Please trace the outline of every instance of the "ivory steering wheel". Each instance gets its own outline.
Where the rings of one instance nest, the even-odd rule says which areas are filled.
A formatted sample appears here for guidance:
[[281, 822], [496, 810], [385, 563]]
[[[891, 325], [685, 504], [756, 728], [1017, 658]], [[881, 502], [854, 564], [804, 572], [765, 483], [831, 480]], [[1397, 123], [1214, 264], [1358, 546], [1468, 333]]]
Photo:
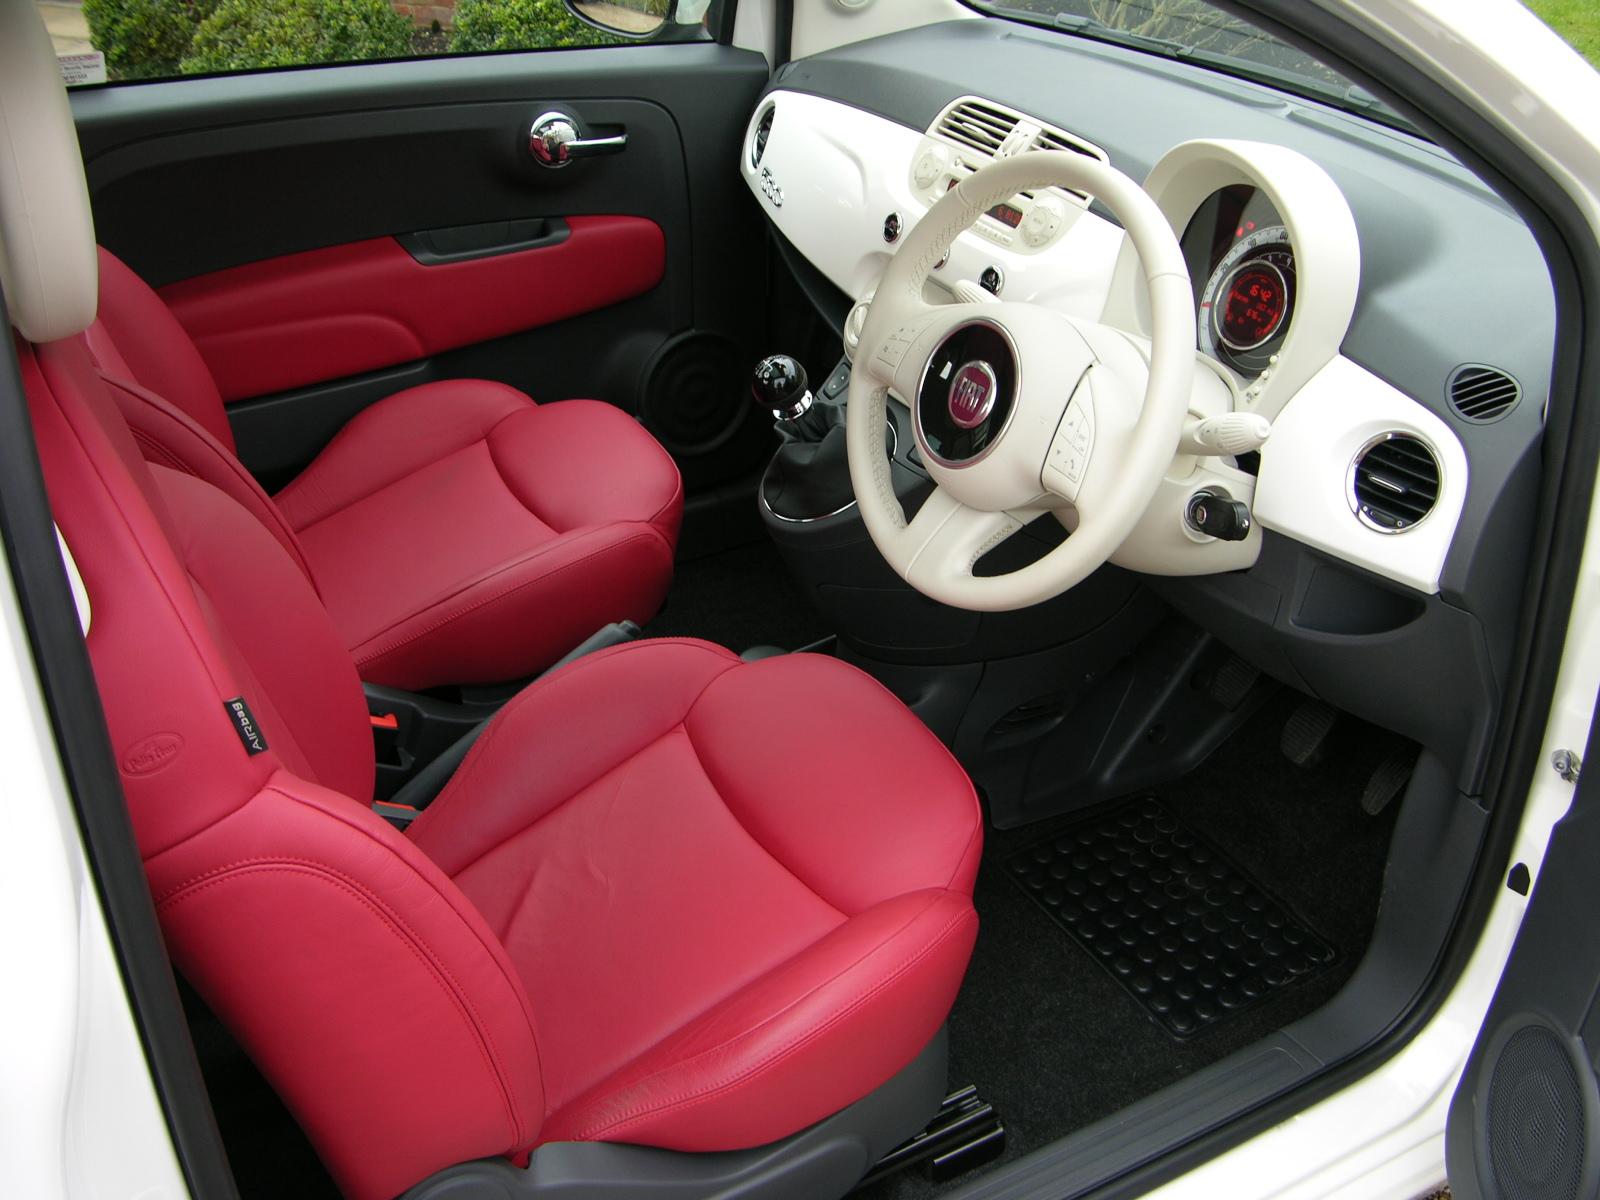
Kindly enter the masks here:
[[[1135, 528], [1174, 457], [1188, 409], [1196, 361], [1196, 323], [1191, 283], [1177, 240], [1157, 204], [1127, 175], [1090, 157], [1063, 151], [1035, 151], [991, 163], [948, 191], [912, 229], [883, 274], [862, 329], [849, 389], [847, 443], [852, 485], [868, 532], [887, 562], [912, 586], [935, 600], [969, 610], [1004, 611], [1039, 603], [1075, 586], [1108, 560]], [[1146, 278], [1152, 338], [1147, 344], [1111, 327], [1072, 318], [1039, 305], [1009, 302], [929, 304], [923, 292], [930, 273], [958, 236], [991, 208], [1023, 191], [1059, 185], [1098, 197], [1125, 226]], [[892, 486], [884, 447], [887, 391], [891, 388], [911, 406], [917, 446], [936, 487], [909, 522]], [[979, 558], [1047, 509], [1061, 512], [1073, 531], [1065, 541], [1031, 564], [1006, 574], [975, 576], [972, 568]]]

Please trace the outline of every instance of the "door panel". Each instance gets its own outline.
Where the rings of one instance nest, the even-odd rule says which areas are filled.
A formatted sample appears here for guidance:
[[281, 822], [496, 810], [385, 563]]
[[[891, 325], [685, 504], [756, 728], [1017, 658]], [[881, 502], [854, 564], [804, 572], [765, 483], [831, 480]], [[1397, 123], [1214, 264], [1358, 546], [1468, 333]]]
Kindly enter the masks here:
[[[411, 382], [470, 375], [499, 379], [545, 400], [583, 394], [608, 400], [675, 434], [671, 442], [691, 486], [716, 482], [753, 467], [767, 440], [743, 396], [726, 382], [762, 353], [763, 235], [759, 217], [734, 168], [744, 124], [768, 73], [762, 56], [709, 43], [551, 51], [309, 69], [79, 91], [72, 94], [100, 240], [175, 303], [222, 380], [244, 460], [270, 484], [302, 466], [355, 410]], [[567, 241], [452, 264], [422, 266], [410, 252], [434, 235], [499, 224], [525, 229], [569, 226]], [[525, 147], [529, 124], [550, 108], [570, 113], [589, 137], [627, 132], [626, 151], [552, 170], [535, 163]], [[675, 346], [720, 359], [708, 370], [673, 360]], [[661, 385], [667, 379], [690, 381], [689, 391]], [[340, 267], [356, 273], [329, 289]]]
[[536, 248], [427, 264], [393, 238], [377, 238], [265, 260], [168, 285], [160, 293], [199, 348], [227, 402], [396, 365], [566, 319], [641, 295], [663, 279], [665, 251], [661, 227], [642, 217], [584, 216], [564, 221]]
[[[1600, 1192], [1600, 921], [1595, 920], [1600, 897], [1600, 785], [1592, 776], [1579, 781], [1569, 812], [1555, 826], [1511, 954], [1452, 1101], [1446, 1132], [1446, 1172], [1456, 1200], [1574, 1200]], [[1600, 763], [1600, 725], [1594, 725], [1584, 756], [1590, 764]], [[1511, 870], [1507, 885], [1527, 891], [1528, 870], [1520, 865]]]

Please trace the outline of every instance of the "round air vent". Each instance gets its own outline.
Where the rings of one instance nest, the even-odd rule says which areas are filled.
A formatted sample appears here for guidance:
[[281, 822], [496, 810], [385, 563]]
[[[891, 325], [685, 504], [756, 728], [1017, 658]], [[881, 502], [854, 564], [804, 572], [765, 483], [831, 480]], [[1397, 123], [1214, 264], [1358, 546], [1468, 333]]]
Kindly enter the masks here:
[[1469, 363], [1458, 366], [1451, 374], [1447, 383], [1447, 393], [1451, 406], [1460, 417], [1476, 423], [1488, 423], [1499, 419], [1511, 410], [1521, 398], [1520, 385], [1511, 375], [1493, 366]]
[[771, 133], [775, 112], [775, 104], [768, 106], [758, 119], [750, 150], [751, 165], [758, 168], [762, 160]]
[[1416, 525], [1432, 511], [1439, 494], [1440, 470], [1436, 456], [1427, 444], [1415, 436], [1401, 433], [1386, 433], [1368, 443], [1355, 457], [1349, 475], [1349, 501], [1354, 512], [1363, 523], [1380, 532], [1397, 533]]

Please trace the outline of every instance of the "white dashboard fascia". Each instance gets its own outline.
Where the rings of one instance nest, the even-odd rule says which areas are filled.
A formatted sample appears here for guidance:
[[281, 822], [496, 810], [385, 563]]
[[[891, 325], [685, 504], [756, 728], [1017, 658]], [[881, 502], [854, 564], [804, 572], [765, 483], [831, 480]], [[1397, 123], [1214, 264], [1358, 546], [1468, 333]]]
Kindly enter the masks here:
[[[1468, 492], [1468, 460], [1459, 439], [1439, 416], [1342, 354], [1325, 364], [1288, 402], [1274, 421], [1271, 439], [1263, 449], [1254, 502], [1255, 517], [1261, 525], [1396, 582], [1429, 594], [1438, 592], [1443, 568]], [[1433, 450], [1440, 467], [1439, 495], [1433, 510], [1422, 521], [1396, 534], [1375, 530], [1356, 519], [1350, 500], [1350, 470], [1357, 454], [1372, 440], [1392, 431], [1418, 437]]]
[[[741, 173], [771, 223], [831, 282], [855, 301], [871, 292], [899, 243], [885, 243], [882, 227], [890, 212], [900, 215], [903, 236], [931, 207], [912, 190], [910, 165], [928, 138], [921, 132], [845, 104], [809, 94], [779, 89], [765, 97], [752, 115], [741, 150]], [[1117, 225], [1075, 208], [1076, 219], [1054, 239], [1047, 254], [1024, 253], [997, 245], [970, 231], [958, 238], [944, 267], [932, 279], [947, 290], [963, 279], [976, 284], [986, 267], [995, 266], [1004, 274], [1003, 299], [1037, 303], [1086, 319], [1098, 320], [1124, 235]], [[761, 167], [753, 166], [750, 154], [758, 121], [768, 107], [777, 106]], [[763, 188], [763, 170], [772, 183]]]
[[[1215, 190], [1243, 182], [1264, 190], [1290, 231], [1300, 285], [1284, 346], [1264, 378], [1233, 382], [1231, 402], [1274, 421], [1256, 478], [1224, 459], [1178, 455], [1143, 520], [1112, 561], [1150, 574], [1193, 575], [1248, 568], [1261, 552], [1259, 529], [1238, 543], [1194, 536], [1182, 523], [1182, 509], [1195, 490], [1217, 488], [1250, 505], [1258, 527], [1276, 531], [1407, 587], [1434, 594], [1464, 506], [1468, 479], [1466, 454], [1454, 431], [1432, 411], [1341, 354], [1360, 280], [1359, 241], [1347, 201], [1327, 173], [1297, 151], [1265, 143], [1203, 138], [1178, 144], [1159, 161], [1144, 183], [1178, 235]], [[753, 113], [741, 151], [741, 173], [773, 225], [826, 277], [854, 300], [869, 296], [896, 248], [881, 236], [886, 215], [897, 212], [907, 231], [928, 209], [915, 192], [909, 165], [929, 140], [924, 133], [828, 98], [780, 89], [767, 95]], [[1018, 254], [969, 232], [960, 235], [937, 279], [948, 290], [960, 279], [975, 283], [987, 265], [1005, 272], [1004, 299], [1034, 302], [1147, 339], [1150, 325], [1140, 270], [1120, 227], [1082, 210], [1043, 253]], [[1411, 432], [1432, 447], [1442, 468], [1438, 501], [1426, 519], [1399, 533], [1382, 533], [1360, 522], [1348, 501], [1348, 472], [1356, 452], [1384, 432]], [[778, 107], [760, 169], [750, 162], [757, 120], [773, 103]]]

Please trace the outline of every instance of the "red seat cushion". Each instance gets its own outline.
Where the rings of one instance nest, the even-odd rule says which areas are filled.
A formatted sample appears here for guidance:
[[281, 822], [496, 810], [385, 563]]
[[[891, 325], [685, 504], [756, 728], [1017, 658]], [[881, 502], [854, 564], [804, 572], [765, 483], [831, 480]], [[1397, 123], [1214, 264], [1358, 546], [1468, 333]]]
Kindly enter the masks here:
[[364, 679], [413, 690], [441, 683], [511, 679], [540, 670], [605, 623], [630, 619], [643, 624], [658, 610], [669, 582], [682, 504], [680, 477], [669, 455], [637, 422], [609, 404], [579, 399], [538, 406], [510, 387], [483, 381], [447, 381], [401, 391], [360, 413], [298, 478], [274, 498], [297, 535], [313, 579]]
[[115, 257], [101, 249], [101, 316], [84, 338], [149, 461], [197, 476], [226, 491], [266, 526], [311, 577], [365, 680], [405, 688], [514, 679], [537, 673], [606, 623], [652, 618], [666, 594], [682, 511], [681, 479], [669, 455], [634, 419], [604, 402], [574, 400], [539, 406], [516, 389], [482, 380], [445, 381], [404, 390], [360, 412], [299, 477], [270, 501], [238, 463], [220, 394], [192, 342], [158, 295]]
[[591, 656], [528, 689], [497, 717], [446, 790], [412, 827], [412, 841], [454, 878], [504, 944], [532, 1002], [549, 1114], [540, 1140], [613, 1140], [703, 1152], [769, 1143], [830, 1114], [888, 1080], [932, 1038], [952, 1004], [977, 931], [971, 892], [981, 844], [981, 817], [970, 783], [944, 747], [878, 683], [834, 659], [802, 654], [745, 664], [727, 650], [694, 641], [648, 641]]

